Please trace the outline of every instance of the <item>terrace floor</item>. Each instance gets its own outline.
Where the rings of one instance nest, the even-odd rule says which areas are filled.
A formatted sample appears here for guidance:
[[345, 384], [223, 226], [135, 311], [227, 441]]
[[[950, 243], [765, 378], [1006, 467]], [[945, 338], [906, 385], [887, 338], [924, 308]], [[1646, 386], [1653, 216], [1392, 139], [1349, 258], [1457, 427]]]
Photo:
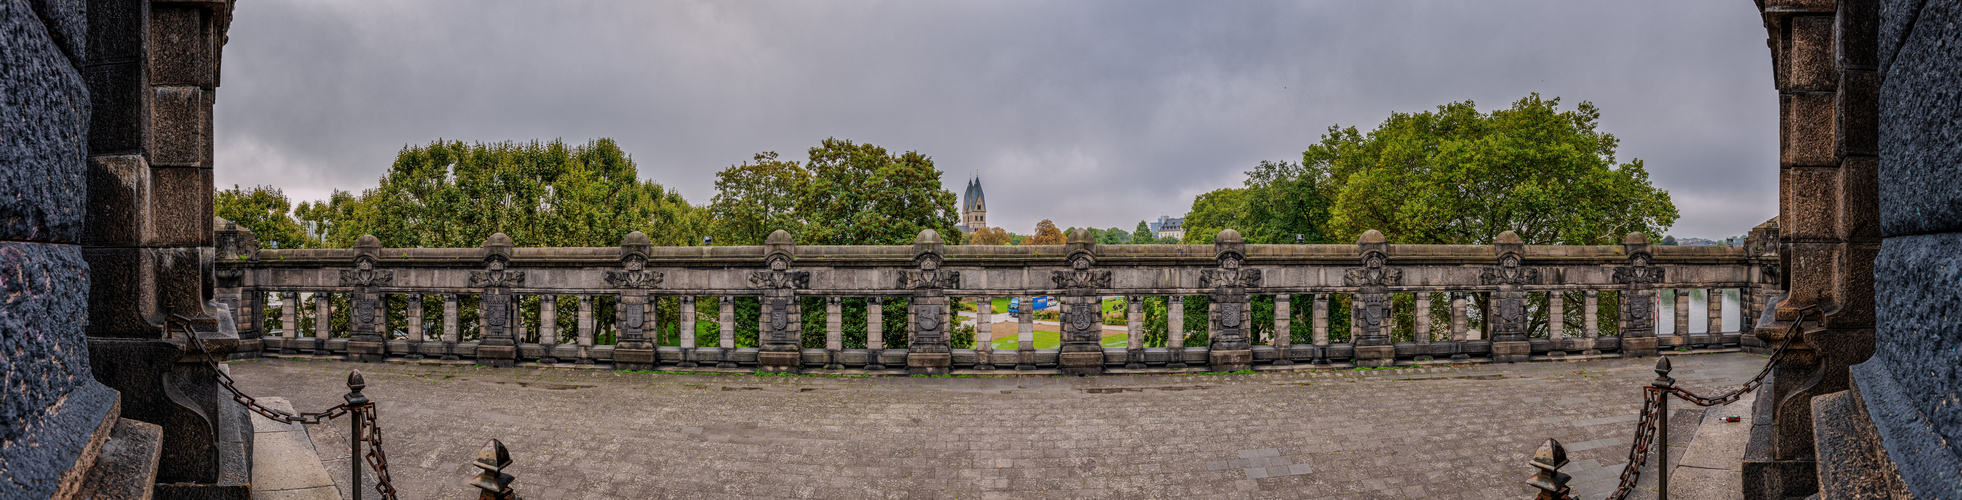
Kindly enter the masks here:
[[[1423, 498], [1476, 500], [1528, 497], [1529, 455], [1548, 436], [1567, 444], [1577, 498], [1600, 498], [1614, 488], [1641, 403], [1639, 386], [1654, 379], [1652, 358], [1409, 369], [1248, 374], [1009, 378], [966, 378], [695, 375], [399, 363], [358, 364], [300, 359], [232, 360], [231, 372], [248, 394], [285, 397], [303, 412], [341, 403], [347, 370], [361, 368], [376, 402], [392, 474], [405, 499], [474, 497], [465, 484], [478, 470], [467, 464], [490, 437], [510, 447], [516, 488], [526, 499], [739, 498]], [[1675, 357], [1675, 375], [1681, 386], [1703, 394], [1740, 384], [1763, 367], [1764, 355], [1729, 353]], [[344, 492], [347, 480], [346, 421], [338, 420], [309, 429], [322, 459]], [[1705, 410], [1675, 401], [1671, 437], [1677, 456], [1701, 425], [1748, 425], [1703, 418]], [[1642, 483], [1653, 489], [1653, 458]]]

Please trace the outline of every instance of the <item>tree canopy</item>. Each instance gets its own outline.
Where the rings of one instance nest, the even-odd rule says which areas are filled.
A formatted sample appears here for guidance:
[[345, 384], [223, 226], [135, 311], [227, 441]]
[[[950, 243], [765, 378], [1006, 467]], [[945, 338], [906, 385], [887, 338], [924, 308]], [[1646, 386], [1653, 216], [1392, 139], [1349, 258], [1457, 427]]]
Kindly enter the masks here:
[[779, 159], [775, 151], [755, 155], [754, 162], [733, 166], [717, 174], [717, 194], [708, 210], [713, 215], [718, 244], [759, 244], [772, 232], [780, 228], [792, 233], [799, 244], [910, 244], [922, 229], [933, 229], [949, 244], [959, 244], [962, 234], [954, 228], [958, 217], [954, 194], [940, 185], [940, 172], [930, 158], [915, 151], [893, 154], [878, 146], [832, 138], [809, 150], [806, 163]]
[[214, 200], [214, 211], [217, 216], [231, 221], [253, 232], [264, 248], [302, 248], [306, 246], [306, 238], [304, 230], [290, 214], [292, 207], [290, 200], [277, 188], [269, 186], [256, 186], [243, 190], [234, 184], [232, 189], [218, 192]]
[[1365, 230], [1378, 229], [1394, 243], [1433, 244], [1488, 244], [1500, 231], [1515, 231], [1528, 244], [1611, 244], [1630, 231], [1656, 234], [1679, 217], [1667, 193], [1651, 185], [1641, 159], [1616, 164], [1616, 137], [1597, 130], [1600, 112], [1585, 100], [1569, 112], [1558, 109], [1559, 99], [1544, 99], [1534, 94], [1514, 102], [1510, 108], [1481, 114], [1470, 100], [1439, 106], [1435, 112], [1395, 113], [1366, 136], [1353, 128], [1331, 127], [1321, 140], [1303, 153], [1302, 168], [1326, 172], [1329, 209], [1328, 236], [1335, 241], [1350, 241]]
[[1046, 219], [1042, 219], [1037, 225], [1033, 234], [1021, 243], [1025, 245], [1061, 245], [1066, 243], [1065, 235], [1054, 225], [1053, 221]]

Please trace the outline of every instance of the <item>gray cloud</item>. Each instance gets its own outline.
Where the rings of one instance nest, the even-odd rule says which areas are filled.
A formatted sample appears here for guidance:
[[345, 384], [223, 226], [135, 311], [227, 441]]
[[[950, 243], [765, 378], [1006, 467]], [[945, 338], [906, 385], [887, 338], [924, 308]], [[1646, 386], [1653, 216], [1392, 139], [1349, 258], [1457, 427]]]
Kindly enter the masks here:
[[239, 3], [226, 50], [216, 116], [218, 184], [272, 184], [305, 199], [372, 186], [402, 146], [444, 138], [471, 141], [614, 138], [638, 161], [643, 177], [677, 188], [694, 203], [710, 199], [714, 172], [770, 149], [793, 158], [830, 136], [932, 155], [956, 193], [971, 171], [982, 174], [992, 204], [990, 223], [1024, 233], [1045, 217], [1063, 226], [1132, 227], [1138, 220], [1182, 213], [1198, 193], [1239, 184], [1242, 172], [1261, 160], [1294, 160], [1332, 124], [1370, 129], [1393, 111], [1418, 111], [1469, 98], [1483, 109], [1502, 107], [1530, 92], [1599, 105], [1604, 129], [1622, 138], [1619, 159], [1640, 158], [1684, 212], [1673, 234], [1714, 238], [1739, 234], [1776, 213], [1776, 102], [1762, 28], [1752, 4], [1740, 1], [1218, 2], [550, 2], [257, 0]]

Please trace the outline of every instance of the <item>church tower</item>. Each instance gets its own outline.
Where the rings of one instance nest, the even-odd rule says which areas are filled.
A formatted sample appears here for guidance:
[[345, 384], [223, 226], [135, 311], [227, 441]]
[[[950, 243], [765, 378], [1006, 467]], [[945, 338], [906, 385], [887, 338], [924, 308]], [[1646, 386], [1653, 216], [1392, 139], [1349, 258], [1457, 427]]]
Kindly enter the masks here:
[[961, 212], [961, 230], [971, 233], [986, 226], [985, 213], [985, 198], [981, 184], [977, 176], [971, 178], [965, 190]]

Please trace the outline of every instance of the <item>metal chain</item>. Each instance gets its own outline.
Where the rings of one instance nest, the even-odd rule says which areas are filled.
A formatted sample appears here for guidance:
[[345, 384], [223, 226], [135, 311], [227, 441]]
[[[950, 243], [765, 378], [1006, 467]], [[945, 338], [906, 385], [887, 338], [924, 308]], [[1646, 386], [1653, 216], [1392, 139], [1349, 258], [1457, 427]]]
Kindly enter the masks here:
[[1623, 500], [1634, 489], [1655, 437], [1657, 420], [1663, 398], [1672, 395], [1701, 406], [1710, 406], [1734, 403], [1744, 395], [1761, 386], [1764, 379], [1785, 356], [1791, 343], [1797, 336], [1807, 313], [1817, 313], [1816, 306], [1808, 306], [1798, 311], [1799, 317], [1789, 326], [1785, 337], [1774, 350], [1763, 369], [1749, 381], [1738, 389], [1715, 397], [1702, 397], [1681, 388], [1662, 389], [1652, 385], [1644, 386], [1644, 406], [1638, 424], [1635, 439], [1631, 444], [1628, 462], [1621, 475], [1619, 486], [1607, 500]]
[[308, 412], [292, 413], [264, 406], [250, 396], [245, 394], [235, 386], [235, 382], [219, 365], [210, 352], [189, 326], [188, 318], [174, 314], [164, 323], [165, 337], [170, 338], [170, 325], [175, 324], [181, 325], [186, 341], [196, 348], [208, 366], [212, 369], [221, 385], [232, 394], [232, 399], [253, 412], [272, 420], [283, 423], [318, 424], [347, 414], [351, 409], [345, 403], [331, 407], [321, 412]]
[[376, 415], [375, 405], [371, 401], [361, 414], [365, 430], [363, 440], [370, 446], [364, 456], [376, 478], [375, 490], [386, 500], [394, 500], [398, 497], [388, 470], [388, 461], [382, 447], [382, 441]]

